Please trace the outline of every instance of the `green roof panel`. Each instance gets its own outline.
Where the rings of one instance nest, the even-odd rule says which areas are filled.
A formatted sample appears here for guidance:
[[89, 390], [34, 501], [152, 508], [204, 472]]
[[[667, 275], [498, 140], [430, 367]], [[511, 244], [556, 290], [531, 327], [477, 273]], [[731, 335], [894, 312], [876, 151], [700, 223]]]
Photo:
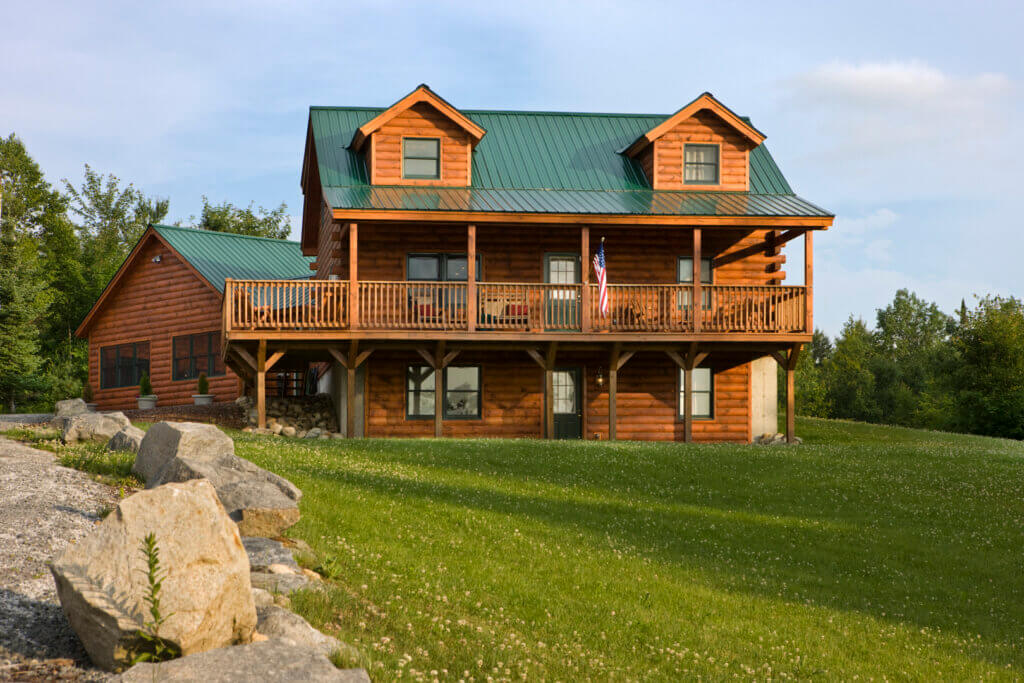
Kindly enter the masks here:
[[592, 214], [596, 213], [741, 216], [831, 216], [828, 212], [796, 196], [763, 143], [750, 153], [750, 192], [709, 192], [652, 190], [638, 163], [618, 152], [668, 117], [664, 115], [649, 115], [463, 110], [464, 114], [488, 131], [473, 152], [471, 188], [370, 186], [363, 155], [348, 148], [356, 129], [385, 110], [381, 108], [311, 107], [310, 114], [321, 179], [327, 201], [336, 209], [422, 210]]
[[309, 266], [313, 259], [303, 256], [298, 242], [241, 235], [175, 226], [153, 225], [154, 230], [163, 238], [209, 282], [223, 293], [225, 278], [242, 279], [307, 279], [311, 273]]

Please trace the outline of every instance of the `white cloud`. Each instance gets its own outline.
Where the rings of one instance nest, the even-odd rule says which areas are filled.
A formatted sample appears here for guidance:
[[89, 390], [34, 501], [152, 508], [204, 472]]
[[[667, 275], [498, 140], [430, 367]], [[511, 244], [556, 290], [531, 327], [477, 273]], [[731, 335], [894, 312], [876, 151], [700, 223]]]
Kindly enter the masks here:
[[1018, 150], [1024, 138], [1011, 123], [1021, 108], [1021, 88], [1005, 74], [986, 72], [962, 75], [944, 71], [920, 60], [860, 63], [830, 62], [786, 81], [787, 105], [800, 108], [803, 119], [813, 122], [801, 141], [808, 151], [801, 162], [820, 173], [823, 167], [840, 187], [844, 199], [869, 197], [873, 201], [960, 198], [992, 198], [1014, 190], [1024, 169]]

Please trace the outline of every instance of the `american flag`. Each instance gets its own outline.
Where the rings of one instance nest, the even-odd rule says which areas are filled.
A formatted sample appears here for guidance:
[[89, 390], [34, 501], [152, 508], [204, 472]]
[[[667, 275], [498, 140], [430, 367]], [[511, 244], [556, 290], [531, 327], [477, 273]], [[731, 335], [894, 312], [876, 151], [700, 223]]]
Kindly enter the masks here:
[[604, 240], [603, 237], [593, 260], [594, 269], [599, 285], [599, 310], [602, 316], [607, 316], [609, 312], [609, 302], [607, 286], [607, 279], [604, 246]]

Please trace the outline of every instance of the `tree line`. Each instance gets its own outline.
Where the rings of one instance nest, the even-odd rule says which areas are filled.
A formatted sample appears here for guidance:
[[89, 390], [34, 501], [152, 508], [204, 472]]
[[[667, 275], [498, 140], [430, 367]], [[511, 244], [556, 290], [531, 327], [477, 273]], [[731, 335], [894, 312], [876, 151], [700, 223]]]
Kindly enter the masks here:
[[890, 304], [877, 311], [874, 329], [859, 319], [849, 318], [834, 341], [818, 330], [797, 361], [795, 402], [797, 414], [1024, 439], [1024, 303], [1013, 297], [987, 296], [977, 299], [972, 309], [964, 301], [953, 316], [904, 289], [898, 291]]
[[[151, 197], [113, 175], [103, 175], [86, 164], [80, 185], [64, 179], [56, 189], [45, 178], [44, 173], [15, 134], [0, 138], [0, 411], [50, 410], [55, 400], [81, 395], [88, 378], [88, 343], [75, 337], [74, 332], [149, 224], [165, 222], [170, 206], [169, 199]], [[213, 204], [203, 195], [201, 214], [188, 222], [195, 228], [284, 239], [291, 232], [285, 203], [271, 210], [253, 206], [237, 207], [227, 202]]]

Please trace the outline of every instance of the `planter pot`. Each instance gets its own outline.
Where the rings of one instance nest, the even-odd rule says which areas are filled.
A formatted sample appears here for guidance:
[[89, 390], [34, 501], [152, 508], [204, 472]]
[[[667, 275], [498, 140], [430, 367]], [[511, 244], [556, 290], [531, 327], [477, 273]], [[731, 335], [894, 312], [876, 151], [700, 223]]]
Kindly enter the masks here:
[[143, 396], [141, 395], [137, 397], [138, 407], [141, 410], [155, 409], [157, 402], [157, 395], [147, 395]]
[[211, 405], [213, 401], [214, 395], [212, 394], [196, 394], [191, 396], [194, 401], [194, 405], [198, 406]]

